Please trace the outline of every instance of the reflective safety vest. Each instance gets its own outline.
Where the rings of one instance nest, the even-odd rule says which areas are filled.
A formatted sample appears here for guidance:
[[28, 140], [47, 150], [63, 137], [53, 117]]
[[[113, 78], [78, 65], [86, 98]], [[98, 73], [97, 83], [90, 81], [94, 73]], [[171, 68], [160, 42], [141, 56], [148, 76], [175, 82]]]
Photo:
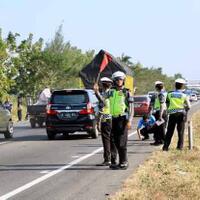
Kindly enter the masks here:
[[107, 115], [111, 114], [110, 113], [110, 102], [109, 98], [106, 98], [104, 101], [104, 107], [102, 109], [102, 114]]
[[110, 107], [111, 115], [115, 117], [117, 117], [121, 115], [125, 115], [126, 113], [127, 106], [126, 103], [126, 94], [123, 90], [119, 90], [119, 91], [115, 89], [114, 88], [111, 92], [110, 99], [109, 97], [110, 101]]
[[167, 98], [169, 102], [168, 112], [169, 114], [172, 113], [181, 112], [185, 111], [185, 108], [184, 107], [187, 96], [183, 92], [179, 91], [175, 91], [168, 93]]
[[[160, 110], [160, 103], [158, 95], [160, 94], [158, 94], [155, 100], [154, 106], [154, 110]], [[163, 91], [165, 92], [161, 92], [164, 96], [165, 98], [165, 102], [167, 97], [167, 92]]]

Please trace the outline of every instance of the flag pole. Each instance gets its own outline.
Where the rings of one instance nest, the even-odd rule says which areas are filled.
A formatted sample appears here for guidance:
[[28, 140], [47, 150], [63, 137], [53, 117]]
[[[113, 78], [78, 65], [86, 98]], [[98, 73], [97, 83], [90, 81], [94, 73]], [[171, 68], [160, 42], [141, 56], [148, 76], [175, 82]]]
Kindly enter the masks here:
[[99, 70], [95, 84], [96, 82], [98, 84], [100, 77], [101, 72]]

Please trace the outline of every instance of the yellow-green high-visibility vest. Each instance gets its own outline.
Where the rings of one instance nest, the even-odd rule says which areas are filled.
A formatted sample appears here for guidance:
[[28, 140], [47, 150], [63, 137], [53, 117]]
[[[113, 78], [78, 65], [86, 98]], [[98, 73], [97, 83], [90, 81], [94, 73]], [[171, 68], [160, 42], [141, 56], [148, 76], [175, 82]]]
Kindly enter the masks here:
[[169, 115], [171, 113], [181, 112], [184, 111], [184, 104], [186, 100], [187, 96], [183, 92], [179, 91], [174, 91], [169, 93], [168, 94], [167, 99], [169, 100], [169, 104], [168, 111]]
[[[155, 100], [154, 106], [154, 110], [160, 110], [160, 102], [158, 96], [157, 96]], [[165, 92], [161, 92], [165, 97], [166, 99], [167, 95], [167, 92], [163, 91]], [[159, 95], [159, 94], [158, 93], [158, 95]]]
[[119, 91], [115, 89], [114, 88], [111, 92], [110, 99], [109, 97], [110, 101], [110, 107], [111, 115], [115, 117], [115, 116], [117, 117], [121, 115], [124, 115], [127, 107], [125, 102], [126, 100], [126, 96], [124, 92], [122, 91], [124, 90], [119, 90]]
[[102, 114], [109, 115], [110, 113], [110, 100], [111, 99], [107, 98], [104, 100], [104, 104], [105, 104], [103, 108], [102, 109]]

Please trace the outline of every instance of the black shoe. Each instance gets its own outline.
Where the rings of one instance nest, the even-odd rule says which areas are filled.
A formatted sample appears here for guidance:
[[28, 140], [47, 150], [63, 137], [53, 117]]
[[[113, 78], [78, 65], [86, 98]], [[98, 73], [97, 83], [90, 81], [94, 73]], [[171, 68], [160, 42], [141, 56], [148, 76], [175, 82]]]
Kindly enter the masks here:
[[114, 170], [119, 169], [119, 165], [118, 165], [115, 163], [111, 163], [110, 167], [109, 165], [110, 169], [112, 169]]
[[109, 161], [104, 161], [103, 163], [99, 164], [96, 165], [98, 166], [110, 166], [111, 164], [111, 162]]
[[168, 147], [163, 146], [162, 150], [164, 151], [168, 151], [169, 150]]
[[121, 163], [119, 164], [119, 168], [125, 170], [127, 169], [129, 165], [128, 162], [124, 162], [126, 163]]
[[150, 143], [150, 145], [158, 146], [163, 144], [161, 143], [163, 142], [153, 142], [155, 143]]

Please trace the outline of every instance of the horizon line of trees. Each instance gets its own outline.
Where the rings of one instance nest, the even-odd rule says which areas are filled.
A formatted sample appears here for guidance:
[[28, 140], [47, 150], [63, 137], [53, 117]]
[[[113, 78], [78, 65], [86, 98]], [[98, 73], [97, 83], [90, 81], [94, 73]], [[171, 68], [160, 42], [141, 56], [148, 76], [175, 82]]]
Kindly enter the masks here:
[[[91, 50], [84, 52], [76, 46], [72, 46], [69, 41], [65, 42], [62, 32], [62, 25], [60, 25], [53, 38], [50, 42], [44, 43], [44, 39], [40, 38], [35, 42], [33, 40], [33, 34], [30, 33], [27, 39], [17, 42], [17, 41], [21, 34], [9, 32], [6, 38], [2, 38], [2, 31], [0, 28], [0, 100], [12, 94], [25, 96], [29, 95], [34, 97], [43, 89], [48, 86], [55, 89], [62, 88], [67, 88], [80, 87], [79, 71], [93, 59], [95, 55], [95, 51]], [[140, 94], [143, 94], [150, 90], [154, 90], [154, 83], [156, 80], [160, 80], [164, 82], [167, 89], [172, 89], [173, 85], [172, 82], [177, 78], [182, 77], [181, 73], [175, 74], [172, 78], [162, 73], [162, 68], [157, 68], [153, 67], [149, 68], [145, 67], [139, 62], [135, 64], [131, 62], [131, 57], [126, 55], [123, 53], [118, 59], [132, 69], [134, 73], [134, 85], [138, 90]]]

